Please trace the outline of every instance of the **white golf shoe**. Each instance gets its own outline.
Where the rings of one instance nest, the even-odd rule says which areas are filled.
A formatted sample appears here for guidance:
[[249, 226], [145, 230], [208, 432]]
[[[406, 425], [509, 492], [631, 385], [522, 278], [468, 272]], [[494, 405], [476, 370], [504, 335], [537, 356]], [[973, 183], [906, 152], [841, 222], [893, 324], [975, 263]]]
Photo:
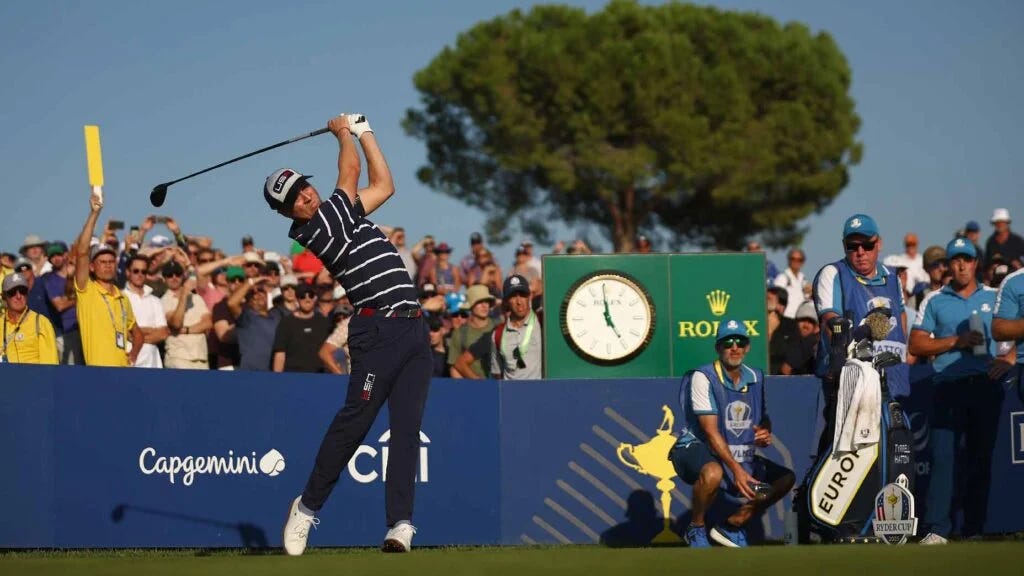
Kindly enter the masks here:
[[387, 531], [382, 548], [382, 552], [408, 552], [411, 548], [412, 537], [416, 532], [416, 528], [408, 522], [402, 521]]
[[301, 501], [301, 495], [292, 502], [283, 531], [283, 545], [288, 555], [297, 556], [302, 554], [306, 547], [309, 531], [311, 527], [315, 528], [320, 523], [319, 519], [314, 516], [306, 514], [299, 510], [299, 505]]
[[929, 533], [918, 543], [921, 545], [943, 545], [948, 544], [948, 540], [940, 535], [933, 533]]

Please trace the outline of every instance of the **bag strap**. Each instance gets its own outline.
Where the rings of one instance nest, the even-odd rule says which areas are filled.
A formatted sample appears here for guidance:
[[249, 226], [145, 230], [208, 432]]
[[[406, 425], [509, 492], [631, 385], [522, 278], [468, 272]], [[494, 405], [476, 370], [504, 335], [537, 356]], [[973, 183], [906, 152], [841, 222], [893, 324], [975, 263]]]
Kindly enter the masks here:
[[501, 346], [503, 338], [503, 334], [506, 326], [506, 322], [500, 322], [495, 328], [493, 332], [493, 340], [497, 354], [503, 371], [506, 365], [506, 361]]

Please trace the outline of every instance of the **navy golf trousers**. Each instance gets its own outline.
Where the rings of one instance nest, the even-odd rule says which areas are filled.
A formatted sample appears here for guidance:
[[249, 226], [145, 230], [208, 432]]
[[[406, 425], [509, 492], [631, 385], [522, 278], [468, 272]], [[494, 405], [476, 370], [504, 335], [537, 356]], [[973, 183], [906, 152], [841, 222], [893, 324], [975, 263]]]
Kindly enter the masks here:
[[323, 506], [337, 482], [343, 469], [363, 441], [384, 402], [388, 402], [390, 421], [389, 455], [386, 473], [385, 499], [387, 527], [401, 520], [412, 520], [420, 428], [433, 366], [427, 324], [422, 318], [413, 318], [354, 315], [350, 322], [348, 341], [352, 367], [345, 403], [333, 419], [323, 439], [313, 468], [302, 496], [302, 504], [314, 512]]

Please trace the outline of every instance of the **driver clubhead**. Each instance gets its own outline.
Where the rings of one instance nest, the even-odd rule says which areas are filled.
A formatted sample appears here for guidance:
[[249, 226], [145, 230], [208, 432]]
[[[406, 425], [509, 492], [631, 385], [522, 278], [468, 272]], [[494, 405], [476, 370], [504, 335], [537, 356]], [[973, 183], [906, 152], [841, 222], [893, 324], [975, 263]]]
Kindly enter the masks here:
[[167, 184], [159, 184], [152, 189], [150, 196], [150, 202], [155, 207], [160, 207], [165, 203], [167, 192]]

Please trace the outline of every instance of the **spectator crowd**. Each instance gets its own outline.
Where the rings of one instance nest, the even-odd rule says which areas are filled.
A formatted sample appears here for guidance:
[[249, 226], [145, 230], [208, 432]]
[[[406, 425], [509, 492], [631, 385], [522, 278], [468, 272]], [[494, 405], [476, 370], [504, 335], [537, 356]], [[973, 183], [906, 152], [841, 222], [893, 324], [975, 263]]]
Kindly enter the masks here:
[[[109, 219], [97, 234], [94, 220], [73, 244], [29, 234], [16, 253], [0, 254], [0, 275], [3, 279], [4, 362], [112, 365], [158, 368], [348, 373], [347, 326], [354, 309], [345, 292], [314, 254], [295, 243], [287, 255], [259, 248], [250, 235], [242, 238], [237, 252], [215, 247], [210, 237], [185, 233], [173, 217], [152, 215], [125, 230], [123, 222]], [[410, 246], [404, 228], [380, 226], [400, 254], [417, 288], [430, 330], [436, 376], [459, 378], [541, 378], [542, 332], [526, 327], [544, 321], [542, 267], [533, 242], [524, 239], [503, 268], [480, 233], [473, 233], [461, 258], [452, 244], [428, 234]], [[793, 247], [782, 270], [767, 260], [767, 331], [770, 374], [813, 374], [820, 330], [819, 315], [812, 298], [812, 278], [804, 270], [805, 252]], [[924, 299], [948, 284], [952, 274], [943, 245], [919, 249], [918, 235], [911, 232], [903, 237], [903, 250], [881, 260], [901, 281], [909, 327]], [[1000, 207], [991, 216], [993, 231], [982, 247], [981, 226], [972, 220], [953, 235], [970, 241], [978, 254], [977, 281], [993, 288], [1024, 262], [1024, 239], [1010, 230], [1010, 212]], [[579, 239], [569, 246], [559, 241], [551, 253], [586, 254], [592, 251]], [[651, 252], [651, 241], [641, 234], [636, 240], [637, 252]], [[113, 354], [97, 343], [105, 337], [113, 342]], [[103, 284], [98, 292], [88, 290], [90, 280]], [[750, 242], [747, 251], [762, 251], [758, 242]]]

